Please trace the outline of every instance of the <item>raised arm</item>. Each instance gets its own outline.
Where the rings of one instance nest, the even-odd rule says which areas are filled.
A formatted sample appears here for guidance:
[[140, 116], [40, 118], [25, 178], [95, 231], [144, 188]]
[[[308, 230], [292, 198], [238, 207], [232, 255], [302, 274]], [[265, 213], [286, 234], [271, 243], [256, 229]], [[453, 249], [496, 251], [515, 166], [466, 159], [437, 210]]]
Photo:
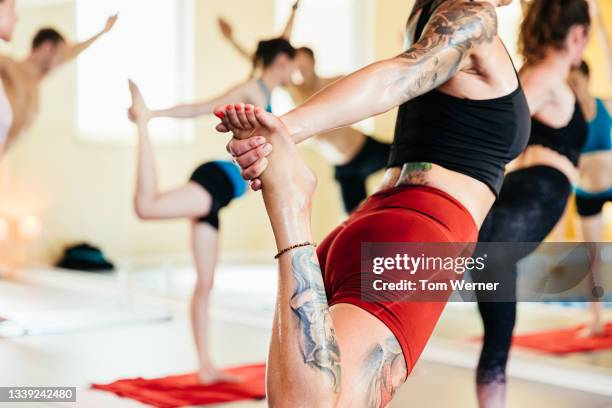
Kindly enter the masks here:
[[223, 94], [204, 102], [192, 104], [183, 104], [166, 109], [151, 111], [151, 118], [159, 117], [182, 118], [195, 118], [200, 116], [212, 114], [216, 106], [237, 102], [250, 102], [247, 88], [249, 87], [250, 83], [246, 82], [232, 88]]
[[597, 0], [593, 0], [597, 7], [594, 7], [595, 10], [598, 29], [598, 35], [601, 41], [602, 46], [604, 54], [604, 64], [605, 64], [609, 82], [612, 82], [612, 48], [610, 44], [609, 34], [606, 30], [606, 23], [601, 12], [600, 13], [600, 8], [597, 4]]
[[68, 46], [60, 55], [58, 66], [74, 59], [88, 48], [102, 36], [107, 33], [112, 29], [116, 22], [118, 18], [118, 14], [115, 14], [107, 19], [104, 29], [97, 34], [85, 41]]
[[337, 128], [347, 126], [368, 118], [385, 112], [409, 100], [438, 87], [450, 79], [456, 72], [464, 67], [475, 48], [482, 44], [492, 42], [497, 32], [497, 20], [494, 8], [488, 3], [465, 1], [446, 7], [442, 5], [425, 28], [422, 38], [407, 51], [396, 57], [370, 65], [330, 85], [312, 97], [303, 104], [281, 118], [297, 143], [315, 135]]
[[218, 21], [218, 25], [222, 35], [233, 47], [238, 53], [238, 54], [246, 59], [250, 62], [254, 54], [246, 49], [248, 48], [245, 47], [236, 40], [233, 33], [233, 28], [231, 24], [226, 20], [222, 17], [219, 17], [217, 21]]
[[295, 19], [299, 6], [300, 0], [296, 0], [293, 6], [292, 5], [292, 10], [289, 18], [281, 35], [281, 38], [286, 39], [284, 40], [290, 41], [293, 31]]

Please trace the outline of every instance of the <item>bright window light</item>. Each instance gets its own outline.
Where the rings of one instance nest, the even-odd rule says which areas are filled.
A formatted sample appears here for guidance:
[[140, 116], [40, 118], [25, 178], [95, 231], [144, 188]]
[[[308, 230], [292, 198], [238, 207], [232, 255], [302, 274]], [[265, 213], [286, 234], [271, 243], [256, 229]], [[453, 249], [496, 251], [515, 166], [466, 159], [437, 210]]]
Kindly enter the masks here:
[[[148, 0], [108, 0], [102, 1], [76, 0], [77, 34], [79, 41], [87, 39], [102, 29], [108, 16], [118, 12], [120, 17], [113, 30], [78, 58], [77, 125], [81, 138], [89, 141], [113, 143], [132, 140], [129, 136], [134, 134], [135, 128], [127, 119], [126, 111], [130, 103], [127, 81], [130, 77], [139, 85], [150, 107], [166, 107], [192, 99], [194, 57], [193, 0], [154, 1]], [[189, 142], [193, 140], [193, 124], [189, 121], [180, 121], [168, 119], [159, 119], [152, 122], [151, 132], [155, 140], [163, 142]]]
[[[317, 62], [317, 73], [324, 77], [331, 77], [348, 74], [362, 67], [372, 60], [373, 48], [372, 44], [374, 0], [301, 0], [291, 39], [292, 44], [296, 47], [307, 46], [315, 51]], [[295, 0], [276, 0], [276, 27], [279, 35], [285, 25]], [[284, 91], [275, 92], [273, 100], [275, 113], [283, 113], [293, 107], [290, 99]], [[371, 132], [372, 124], [369, 120], [359, 126]]]

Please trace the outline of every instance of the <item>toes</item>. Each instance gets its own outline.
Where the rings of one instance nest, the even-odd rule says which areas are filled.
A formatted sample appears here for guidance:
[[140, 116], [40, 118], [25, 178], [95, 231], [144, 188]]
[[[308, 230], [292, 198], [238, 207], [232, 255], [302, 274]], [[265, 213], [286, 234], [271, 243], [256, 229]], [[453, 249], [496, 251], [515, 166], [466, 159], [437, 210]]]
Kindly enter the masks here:
[[255, 115], [255, 106], [251, 105], [252, 104], [247, 104], [245, 107], [245, 114], [248, 121], [250, 125], [254, 128], [258, 127], [260, 126], [258, 121]]
[[226, 111], [226, 106], [222, 106], [215, 109], [215, 116], [216, 116], [222, 121], [222, 125], [228, 130], [226, 131], [232, 131], [232, 127], [227, 116]]
[[231, 127], [235, 129], [242, 130], [242, 126], [238, 118], [234, 105], [227, 105], [226, 109], [225, 110], [226, 115]]
[[221, 123], [222, 124], [218, 124], [215, 128], [218, 132], [223, 133], [228, 133], [229, 131], [229, 129], [225, 124]]
[[278, 122], [277, 124], [278, 119], [273, 115], [258, 107], [255, 110], [255, 116], [259, 124], [264, 127], [270, 129], [268, 130], [276, 131], [278, 127]]
[[248, 130], [252, 129], [253, 128], [246, 117], [244, 104], [237, 104], [234, 106], [239, 121], [243, 129]]

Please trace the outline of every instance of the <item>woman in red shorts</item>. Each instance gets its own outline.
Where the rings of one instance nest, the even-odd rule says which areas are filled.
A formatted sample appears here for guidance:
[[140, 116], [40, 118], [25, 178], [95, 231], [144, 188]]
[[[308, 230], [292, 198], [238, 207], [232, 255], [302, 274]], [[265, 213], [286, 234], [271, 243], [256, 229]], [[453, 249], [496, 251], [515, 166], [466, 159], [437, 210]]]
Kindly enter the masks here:
[[[271, 406], [304, 407], [385, 407], [414, 367], [446, 303], [442, 302], [364, 302], [361, 298], [360, 247], [362, 242], [476, 242], [479, 228], [502, 186], [505, 165], [523, 150], [528, 141], [530, 118], [528, 106], [511, 60], [497, 34], [496, 6], [506, 5], [512, 0], [418, 0], [408, 23], [409, 46], [403, 54], [368, 66], [334, 83], [280, 119], [250, 105], [230, 105], [216, 111], [223, 122], [217, 130], [233, 132], [234, 138], [228, 147], [255, 189], [261, 188], [279, 249], [280, 283], [268, 365], [268, 398]], [[315, 252], [310, 231], [310, 205], [315, 186], [315, 178], [297, 154], [295, 144], [322, 132], [345, 126], [387, 111], [399, 105], [400, 111], [384, 190], [368, 199], [347, 221], [333, 231]], [[274, 147], [270, 155], [263, 153], [267, 147]]]

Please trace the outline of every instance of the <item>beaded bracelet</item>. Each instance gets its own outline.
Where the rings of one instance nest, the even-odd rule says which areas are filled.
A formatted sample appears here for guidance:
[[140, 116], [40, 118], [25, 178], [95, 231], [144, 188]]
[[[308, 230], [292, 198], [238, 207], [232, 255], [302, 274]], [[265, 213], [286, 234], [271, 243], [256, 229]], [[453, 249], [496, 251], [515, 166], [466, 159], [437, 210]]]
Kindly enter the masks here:
[[279, 258], [284, 254], [294, 249], [302, 247], [311, 246], [315, 247], [318, 246], [314, 243], [309, 242], [305, 242], [303, 243], [294, 245], [284, 249], [279, 252], [278, 253], [278, 254], [274, 256], [274, 260]]

